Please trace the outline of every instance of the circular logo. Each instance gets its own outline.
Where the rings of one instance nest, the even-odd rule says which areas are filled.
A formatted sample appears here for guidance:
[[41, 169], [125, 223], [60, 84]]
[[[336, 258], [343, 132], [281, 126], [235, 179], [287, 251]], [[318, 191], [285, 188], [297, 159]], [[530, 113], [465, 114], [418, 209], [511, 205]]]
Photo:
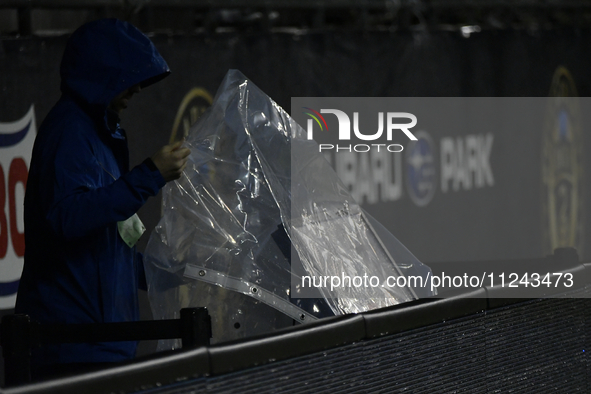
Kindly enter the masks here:
[[214, 98], [203, 88], [193, 88], [185, 95], [177, 112], [174, 123], [170, 139], [170, 143], [183, 138], [187, 136], [191, 127], [212, 103]]
[[550, 253], [557, 247], [575, 247], [581, 252], [582, 245], [583, 177], [582, 148], [582, 134], [579, 103], [575, 84], [567, 68], [559, 67], [554, 74], [548, 100], [542, 145], [542, 161], [544, 240], [544, 253]]
[[406, 149], [406, 183], [409, 195], [414, 203], [418, 206], [426, 206], [431, 200], [435, 192], [437, 184], [437, 171], [436, 173], [434, 146], [429, 134], [424, 131], [420, 131], [415, 134], [417, 140], [409, 143]]

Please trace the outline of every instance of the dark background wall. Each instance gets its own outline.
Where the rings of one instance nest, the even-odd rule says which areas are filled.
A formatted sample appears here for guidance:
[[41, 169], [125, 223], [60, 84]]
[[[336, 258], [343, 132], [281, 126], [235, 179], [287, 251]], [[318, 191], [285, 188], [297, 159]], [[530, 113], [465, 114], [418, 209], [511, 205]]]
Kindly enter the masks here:
[[[171, 77], [139, 94], [124, 113], [122, 122], [129, 134], [132, 163], [139, 163], [171, 138], [173, 125], [183, 99], [192, 88], [199, 87], [213, 95], [228, 69], [239, 69], [289, 112], [291, 97], [310, 96], [476, 96], [545, 96], [549, 94], [554, 74], [559, 66], [565, 67], [571, 74], [579, 95], [588, 96], [590, 87], [588, 74], [591, 64], [589, 31], [565, 30], [540, 32], [535, 36], [523, 31], [481, 32], [466, 38], [456, 32], [402, 33], [369, 32], [362, 35], [352, 32], [311, 32], [304, 34], [228, 34], [211, 37], [153, 37], [154, 41], [172, 69]], [[548, 252], [551, 247], [543, 242], [541, 197], [538, 201], [520, 198], [526, 191], [531, 198], [531, 188], [541, 187], [541, 130], [538, 139], [523, 141], [522, 158], [510, 167], [504, 164], [502, 153], [493, 144], [491, 164], [497, 183], [492, 188], [447, 194], [434, 197], [434, 204], [417, 208], [405, 194], [396, 202], [363, 204], [370, 213], [374, 214], [422, 260], [427, 261], [533, 257]], [[51, 38], [10, 39], [2, 41], [1, 78], [2, 89], [0, 122], [8, 122], [21, 118], [33, 103], [38, 126], [59, 95], [59, 61], [66, 37]], [[482, 210], [496, 207], [489, 201], [503, 177], [523, 177], [523, 189], [514, 191], [516, 203], [523, 209], [522, 217], [512, 217], [502, 223], [472, 223], [461, 213], [482, 201]], [[140, 213], [151, 229], [159, 218], [159, 199], [153, 199]], [[442, 231], [449, 235], [446, 244], [434, 249], [429, 236]], [[511, 222], [524, 223], [522, 237], [506, 237]], [[436, 220], [450, 209], [465, 218], [458, 222]], [[190, 107], [205, 108], [207, 99], [192, 101], [184, 116], [190, 119]], [[481, 240], [473, 236], [484, 228], [489, 228]], [[438, 199], [447, 199], [444, 205], [435, 206]], [[400, 213], [409, 211], [402, 222], [398, 218]], [[184, 126], [181, 121], [177, 135], [181, 135]], [[502, 207], [497, 207], [499, 215], [503, 215]]]

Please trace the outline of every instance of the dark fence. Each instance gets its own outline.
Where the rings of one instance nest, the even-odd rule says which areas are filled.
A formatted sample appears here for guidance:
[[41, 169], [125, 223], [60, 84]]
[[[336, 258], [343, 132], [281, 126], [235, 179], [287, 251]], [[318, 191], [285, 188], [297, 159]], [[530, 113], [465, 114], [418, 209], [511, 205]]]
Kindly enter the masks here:
[[[448, 291], [445, 298], [424, 299], [366, 313], [323, 319], [313, 323], [282, 330], [265, 336], [171, 354], [104, 371], [7, 390], [7, 394], [44, 393], [101, 393], [118, 392], [181, 393], [258, 393], [262, 392], [359, 393], [423, 393], [446, 392], [487, 393], [509, 391], [521, 393], [560, 393], [588, 392], [591, 382], [588, 360], [588, 351], [591, 337], [590, 264], [555, 262], [554, 272], [576, 274], [576, 285], [567, 292], [562, 288], [555, 288], [544, 299], [491, 298], [496, 289], [488, 287], [464, 291]], [[538, 259], [539, 267], [555, 259]], [[519, 270], [519, 262], [512, 262], [513, 270]]]

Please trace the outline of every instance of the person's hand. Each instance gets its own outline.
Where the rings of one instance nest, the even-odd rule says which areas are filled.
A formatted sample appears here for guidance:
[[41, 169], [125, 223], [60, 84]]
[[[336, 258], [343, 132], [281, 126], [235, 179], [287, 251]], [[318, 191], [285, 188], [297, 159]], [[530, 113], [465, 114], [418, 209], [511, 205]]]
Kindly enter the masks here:
[[186, 148], [180, 148], [184, 141], [182, 140], [174, 143], [174, 144], [163, 146], [159, 151], [154, 154], [151, 158], [165, 180], [167, 182], [180, 178], [183, 171], [187, 164], [188, 156], [190, 153], [190, 149]]

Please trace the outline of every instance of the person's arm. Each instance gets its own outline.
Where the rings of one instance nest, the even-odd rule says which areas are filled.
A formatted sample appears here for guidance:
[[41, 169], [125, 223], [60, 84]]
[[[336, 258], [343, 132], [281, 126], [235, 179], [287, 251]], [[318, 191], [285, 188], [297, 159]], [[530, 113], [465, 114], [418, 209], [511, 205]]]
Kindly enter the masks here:
[[98, 186], [100, 177], [105, 175], [99, 171], [105, 171], [95, 157], [90, 143], [79, 138], [59, 144], [54, 161], [53, 201], [48, 211], [47, 218], [53, 230], [67, 240], [85, 236], [98, 229], [115, 222], [125, 220], [137, 212], [150, 196], [154, 196], [167, 181], [178, 178], [185, 167], [189, 149], [178, 149], [180, 144], [165, 146], [150, 159], [137, 166], [107, 186]]

